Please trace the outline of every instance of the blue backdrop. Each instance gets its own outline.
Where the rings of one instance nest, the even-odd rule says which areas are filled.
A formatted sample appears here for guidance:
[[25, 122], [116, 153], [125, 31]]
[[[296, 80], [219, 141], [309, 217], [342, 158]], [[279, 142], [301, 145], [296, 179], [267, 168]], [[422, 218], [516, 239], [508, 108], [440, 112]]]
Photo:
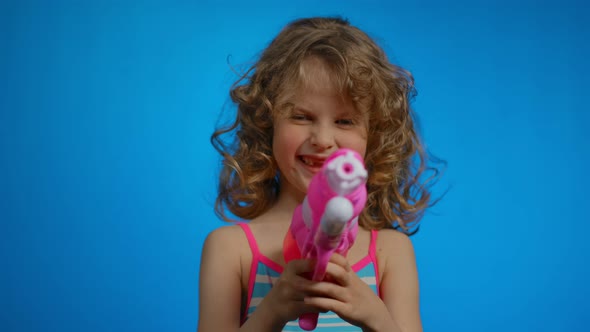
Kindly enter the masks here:
[[286, 22], [300, 16], [341, 14], [379, 40], [394, 60], [414, 73], [419, 94], [414, 103], [428, 147], [449, 164], [436, 193], [452, 187], [442, 202], [423, 218], [421, 231], [413, 237], [420, 274], [423, 323], [426, 331], [580, 331], [588, 325], [588, 222], [586, 202], [590, 110], [588, 106], [590, 14], [583, 1], [446, 1], [363, 1], [293, 1], [289, 2], [201, 1], [14, 1], [0, 3], [0, 175], [0, 291], [0, 331], [193, 331], [197, 325], [199, 252], [207, 232], [223, 224], [213, 214], [217, 157], [208, 142], [219, 112], [228, 101], [228, 88], [235, 79], [227, 60], [235, 66], [250, 62]]

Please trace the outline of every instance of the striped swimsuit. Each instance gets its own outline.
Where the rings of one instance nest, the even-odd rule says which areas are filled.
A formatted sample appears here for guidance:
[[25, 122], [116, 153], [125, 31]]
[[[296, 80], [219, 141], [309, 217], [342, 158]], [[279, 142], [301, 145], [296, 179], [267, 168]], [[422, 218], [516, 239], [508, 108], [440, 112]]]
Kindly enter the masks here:
[[[242, 317], [245, 317], [244, 321], [254, 312], [262, 300], [270, 290], [272, 286], [283, 270], [282, 266], [269, 258], [260, 253], [255, 239], [248, 225], [244, 223], [239, 223], [247, 238], [253, 255], [248, 284], [248, 290], [247, 305]], [[353, 271], [364, 281], [366, 282], [375, 293], [379, 295], [378, 282], [378, 269], [376, 255], [375, 245], [377, 237], [377, 231], [371, 231], [371, 238], [368, 255], [352, 266]], [[361, 329], [351, 325], [332, 312], [319, 313], [318, 325], [315, 331], [319, 332], [328, 331], [361, 331]], [[297, 320], [288, 322], [283, 331], [303, 331], [299, 326]]]

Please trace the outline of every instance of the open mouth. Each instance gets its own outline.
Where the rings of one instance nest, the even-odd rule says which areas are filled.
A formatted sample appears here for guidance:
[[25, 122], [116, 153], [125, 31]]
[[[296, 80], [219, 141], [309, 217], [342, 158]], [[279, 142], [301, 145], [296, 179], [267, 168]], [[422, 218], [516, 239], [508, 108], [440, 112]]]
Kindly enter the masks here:
[[313, 158], [306, 156], [298, 156], [299, 160], [309, 167], [317, 168], [321, 168], [323, 166], [324, 160], [322, 159]]

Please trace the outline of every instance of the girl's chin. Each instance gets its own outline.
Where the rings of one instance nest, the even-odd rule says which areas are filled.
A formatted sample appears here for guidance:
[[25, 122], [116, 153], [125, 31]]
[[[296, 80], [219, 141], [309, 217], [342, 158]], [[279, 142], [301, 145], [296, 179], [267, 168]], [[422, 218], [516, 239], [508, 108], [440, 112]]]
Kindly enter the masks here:
[[295, 183], [290, 183], [286, 185], [283, 182], [280, 187], [284, 189], [282, 190], [286, 190], [291, 193], [295, 197], [303, 199], [307, 192], [307, 190], [311, 181], [311, 178], [303, 177], [298, 177], [298, 178]]

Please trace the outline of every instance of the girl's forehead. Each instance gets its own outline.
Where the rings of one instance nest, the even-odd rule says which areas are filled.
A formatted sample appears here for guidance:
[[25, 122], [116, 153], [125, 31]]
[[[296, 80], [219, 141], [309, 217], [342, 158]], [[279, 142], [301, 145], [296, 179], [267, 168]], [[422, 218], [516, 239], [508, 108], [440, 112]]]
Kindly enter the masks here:
[[[297, 69], [284, 83], [279, 94], [278, 104], [285, 106], [279, 108], [290, 108], [296, 105], [301, 105], [302, 97], [314, 94], [318, 94], [340, 98], [342, 102], [353, 105], [352, 111], [358, 115], [367, 111], [363, 104], [351, 98], [351, 91], [349, 91], [349, 80], [347, 72], [343, 66], [338, 66], [337, 62], [330, 62], [318, 56], [310, 56], [301, 61]], [[362, 114], [363, 118], [367, 114]]]
[[298, 82], [301, 88], [314, 89], [329, 89], [340, 90], [336, 88], [342, 84], [338, 84], [339, 80], [339, 76], [334, 68], [327, 64], [324, 60], [317, 57], [310, 57], [302, 61], [299, 68]]
[[306, 108], [306, 105], [311, 104], [314, 102], [329, 100], [336, 101], [344, 106], [346, 104], [353, 105], [352, 99], [350, 97], [347, 93], [339, 89], [332, 83], [328, 81], [317, 80], [313, 81], [300, 82], [299, 84], [293, 85], [291, 88], [287, 87], [281, 97], [281, 104], [285, 104], [291, 107], [294, 106]]
[[303, 61], [300, 65], [297, 71], [293, 72], [285, 81], [282, 85], [279, 99], [281, 103], [284, 102], [290, 103], [295, 99], [299, 99], [302, 95], [311, 94], [321, 94], [335, 96], [340, 96], [345, 99], [348, 95], [348, 91], [342, 88], [343, 86], [339, 79], [337, 74], [326, 64], [321, 60], [312, 58]]

